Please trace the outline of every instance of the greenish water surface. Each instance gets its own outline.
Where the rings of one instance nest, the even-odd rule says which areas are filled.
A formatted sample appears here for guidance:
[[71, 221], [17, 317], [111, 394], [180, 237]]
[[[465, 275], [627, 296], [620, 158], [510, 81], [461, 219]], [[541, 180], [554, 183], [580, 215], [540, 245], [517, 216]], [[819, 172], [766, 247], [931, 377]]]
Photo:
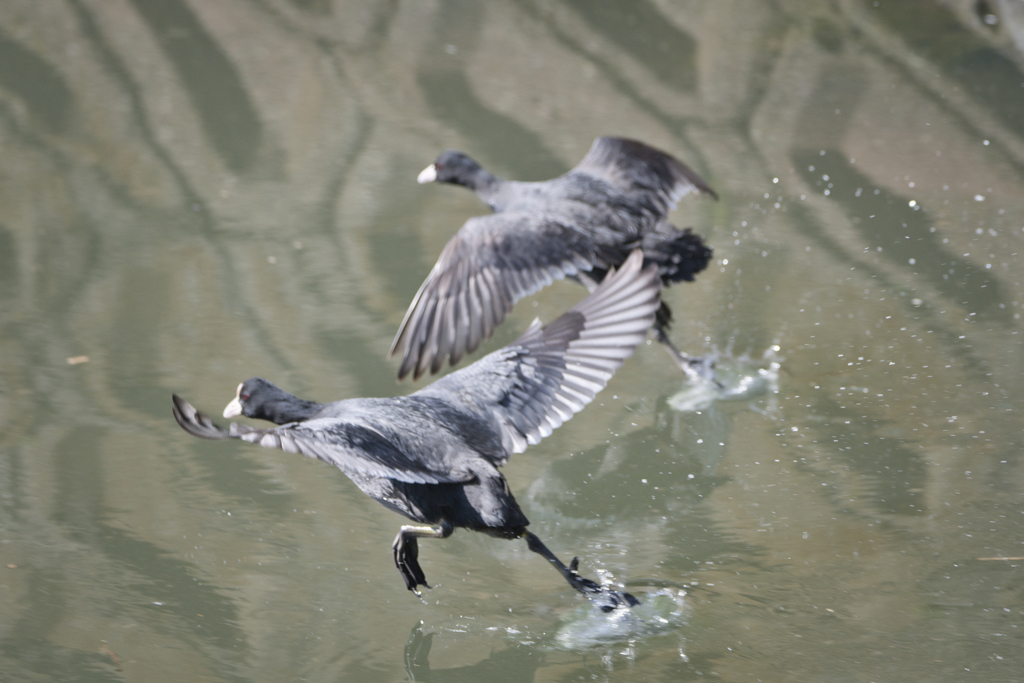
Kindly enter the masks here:
[[[865, 681], [1021, 681], [1024, 658], [1024, 461], [1021, 450], [1024, 185], [1024, 25], [1009, 2], [692, 3], [663, 0], [452, 2], [7, 0], [0, 12], [0, 678], [12, 681]], [[592, 405], [503, 470], [535, 531], [560, 557], [580, 556], [583, 573], [623, 583], [645, 602], [633, 615], [596, 615], [527, 545], [465, 532], [421, 545], [421, 561], [432, 587], [420, 601], [403, 589], [389, 547], [402, 519], [369, 499], [335, 468], [276, 451], [190, 438], [171, 419], [171, 392], [217, 415], [243, 380], [257, 374], [311, 400], [404, 394], [425, 383], [397, 383], [387, 349], [412, 296], [450, 235], [485, 206], [460, 187], [416, 184], [416, 174], [444, 148], [462, 149], [504, 178], [541, 179], [567, 171], [605, 133], [639, 138], [678, 156], [710, 182], [720, 201], [684, 198], [671, 219], [704, 235], [716, 253], [705, 273], [664, 293], [677, 315], [672, 338], [690, 354], [716, 354], [725, 392], [689, 385], [656, 344], [642, 346]], [[559, 283], [522, 301], [482, 352], [512, 341], [536, 315], [549, 322], [584, 296], [578, 285]]]

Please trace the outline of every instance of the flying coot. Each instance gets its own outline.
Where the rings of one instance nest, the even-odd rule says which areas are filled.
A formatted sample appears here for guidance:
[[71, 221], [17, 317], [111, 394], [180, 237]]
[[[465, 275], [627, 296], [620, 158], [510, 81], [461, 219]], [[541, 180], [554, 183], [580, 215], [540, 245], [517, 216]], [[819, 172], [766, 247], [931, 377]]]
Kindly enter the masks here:
[[531, 550], [544, 556], [572, 586], [606, 611], [638, 603], [633, 596], [606, 588], [578, 575], [576, 558], [566, 567], [527, 527], [528, 523], [498, 468], [511, 456], [538, 442], [588, 404], [645, 337], [659, 305], [660, 280], [656, 266], [642, 267], [643, 253], [637, 249], [616, 272], [612, 269], [597, 290], [545, 328], [537, 319], [517, 341], [407, 396], [392, 398], [355, 398], [324, 404], [301, 400], [258, 377], [245, 381], [223, 413], [226, 418], [241, 414], [278, 423], [277, 428], [261, 429], [234, 422], [225, 430], [179, 397], [173, 395], [173, 415], [188, 433], [208, 439], [234, 438], [315, 458], [337, 465], [364, 493], [421, 525], [403, 525], [393, 544], [394, 559], [408, 589], [419, 595], [418, 586], [428, 586], [418, 560], [418, 538], [444, 538], [460, 527], [507, 539], [525, 537]]
[[[453, 365], [487, 338], [504, 319], [516, 301], [567, 275], [593, 290], [611, 267], [620, 265], [635, 247], [643, 248], [648, 263], [657, 263], [664, 284], [688, 279], [706, 267], [712, 252], [698, 235], [674, 227], [664, 219], [679, 198], [692, 191], [718, 198], [696, 173], [671, 156], [638, 141], [601, 136], [579, 164], [564, 176], [541, 182], [501, 181], [462, 152], [445, 151], [419, 175], [418, 182], [450, 182], [474, 190], [496, 213], [469, 219], [447, 245], [411, 303], [389, 352], [389, 358], [402, 351], [399, 380], [411, 372], [416, 379], [426, 371], [438, 372], [447, 357]], [[655, 333], [683, 370], [691, 374], [710, 374], [702, 360], [686, 356], [672, 345], [666, 333], [673, 314], [663, 302], [654, 323]]]

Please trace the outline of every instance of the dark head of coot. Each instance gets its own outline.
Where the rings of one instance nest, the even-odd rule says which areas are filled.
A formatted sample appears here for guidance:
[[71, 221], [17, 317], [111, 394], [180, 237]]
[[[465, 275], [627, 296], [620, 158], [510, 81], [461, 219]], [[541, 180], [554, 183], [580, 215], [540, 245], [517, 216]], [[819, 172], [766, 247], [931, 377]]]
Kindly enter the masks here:
[[463, 153], [455, 150], [447, 150], [438, 156], [436, 160], [418, 175], [417, 181], [422, 184], [433, 182], [438, 182], [462, 185], [476, 191], [500, 180], [482, 168], [475, 160]]
[[235, 399], [230, 402], [223, 411], [223, 417], [230, 418], [242, 415], [250, 418], [266, 420], [279, 425], [313, 418], [325, 407], [321, 404], [301, 399], [281, 389], [264, 379], [255, 376], [238, 386]]
[[[417, 181], [453, 183], [474, 190], [495, 213], [469, 219], [446, 246], [409, 307], [388, 355], [402, 353], [398, 377], [439, 371], [447, 358], [453, 365], [491, 335], [517, 301], [558, 279], [570, 277], [593, 291], [611, 268], [618, 267], [635, 248], [643, 248], [648, 264], [655, 264], [664, 284], [691, 280], [708, 265], [712, 252], [699, 235], [674, 227], [665, 219], [677, 200], [690, 192], [717, 197], [696, 173], [672, 156], [640, 142], [624, 138], [598, 137], [584, 159], [564, 176], [540, 182], [519, 182], [499, 179], [464, 153], [448, 149], [420, 174]], [[680, 353], [666, 335], [673, 315], [664, 303], [655, 322], [656, 335], [683, 370], [693, 375], [703, 362]]]

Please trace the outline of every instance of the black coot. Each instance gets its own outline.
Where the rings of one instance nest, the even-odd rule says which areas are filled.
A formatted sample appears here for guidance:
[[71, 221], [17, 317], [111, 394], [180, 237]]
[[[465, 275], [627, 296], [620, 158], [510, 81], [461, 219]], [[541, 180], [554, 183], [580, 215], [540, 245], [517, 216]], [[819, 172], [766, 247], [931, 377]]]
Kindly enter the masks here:
[[[447, 356], [453, 365], [492, 334], [516, 301], [567, 275], [593, 290], [611, 267], [620, 265], [634, 248], [642, 247], [649, 263], [656, 263], [664, 283], [691, 279], [706, 266], [712, 253], [700, 237], [688, 230], [678, 230], [664, 219], [676, 200], [692, 191], [717, 197], [698, 175], [676, 159], [643, 143], [622, 138], [600, 137], [579, 165], [563, 176], [543, 182], [517, 182], [498, 179], [462, 152], [446, 151], [419, 175], [418, 182], [447, 182], [473, 189], [496, 213], [469, 219], [448, 243], [411, 304], [389, 351], [389, 358], [402, 349], [399, 379], [411, 372], [416, 379], [426, 371], [438, 372]], [[656, 335], [686, 372], [708, 371], [673, 347], [666, 334], [672, 313], [663, 302], [655, 322]]]
[[173, 413], [179, 424], [192, 435], [213, 439], [235, 438], [316, 458], [336, 465], [367, 494], [398, 513], [427, 526], [403, 525], [393, 544], [394, 560], [409, 590], [428, 585], [417, 560], [417, 538], [445, 538], [458, 526], [509, 539], [525, 537], [531, 550], [545, 556], [572, 586], [607, 611], [621, 604], [636, 605], [634, 597], [608, 589], [578, 575], [576, 559], [567, 567], [526, 527], [530, 523], [520, 509], [498, 467], [531, 444], [535, 444], [589, 403], [646, 335], [659, 305], [660, 280], [656, 267], [642, 268], [643, 254], [638, 250], [591, 295], [543, 329], [538, 320], [516, 341], [410, 395], [393, 398], [356, 398], [321, 404], [302, 400], [257, 377], [246, 381], [224, 411], [225, 418], [240, 415], [276, 422], [282, 426], [263, 430], [232, 422], [228, 431], [175, 395]]

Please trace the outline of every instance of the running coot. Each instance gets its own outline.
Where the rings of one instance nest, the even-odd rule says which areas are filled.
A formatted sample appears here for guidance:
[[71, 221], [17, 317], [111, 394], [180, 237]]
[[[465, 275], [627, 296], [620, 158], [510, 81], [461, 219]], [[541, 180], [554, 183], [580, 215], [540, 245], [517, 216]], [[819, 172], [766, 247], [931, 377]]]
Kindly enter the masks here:
[[[643, 248], [648, 263], [656, 263], [664, 283], [691, 279], [708, 264], [712, 251], [697, 234], [674, 227], [664, 219], [676, 200], [692, 191], [718, 198], [699, 176], [675, 158], [635, 140], [601, 136], [579, 164], [564, 176], [541, 182], [501, 181], [462, 152], [446, 151], [419, 175], [418, 182], [447, 182], [473, 189], [496, 213], [469, 219], [447, 245], [410, 305], [389, 352], [389, 358], [402, 349], [399, 380], [411, 372], [416, 379], [426, 371], [438, 372], [447, 357], [453, 365], [492, 334], [516, 301], [567, 275], [593, 290], [611, 267], [620, 265], [635, 247]], [[707, 374], [700, 362], [679, 352], [665, 334], [673, 314], [663, 302], [654, 323], [655, 334], [685, 372]]]
[[235, 438], [320, 459], [337, 466], [365, 493], [395, 511], [425, 526], [403, 525], [393, 544], [394, 559], [408, 589], [419, 595], [418, 586], [428, 586], [418, 560], [418, 538], [446, 538], [457, 526], [508, 539], [525, 537], [529, 548], [553, 564], [570, 584], [606, 611], [637, 602], [631, 595], [606, 588], [578, 575], [576, 558], [566, 567], [527, 527], [528, 523], [498, 468], [511, 456], [538, 442], [588, 404], [645, 337], [659, 304], [660, 279], [656, 267], [642, 268], [643, 254], [637, 249], [616, 273], [613, 269], [595, 292], [545, 328], [537, 319], [517, 341], [407, 396], [392, 398], [355, 398], [323, 404], [302, 400], [257, 377], [242, 383], [223, 416], [243, 415], [278, 423], [279, 428], [259, 429], [234, 422], [224, 429], [177, 396], [173, 396], [173, 414], [180, 425], [192, 435], [212, 439]]

